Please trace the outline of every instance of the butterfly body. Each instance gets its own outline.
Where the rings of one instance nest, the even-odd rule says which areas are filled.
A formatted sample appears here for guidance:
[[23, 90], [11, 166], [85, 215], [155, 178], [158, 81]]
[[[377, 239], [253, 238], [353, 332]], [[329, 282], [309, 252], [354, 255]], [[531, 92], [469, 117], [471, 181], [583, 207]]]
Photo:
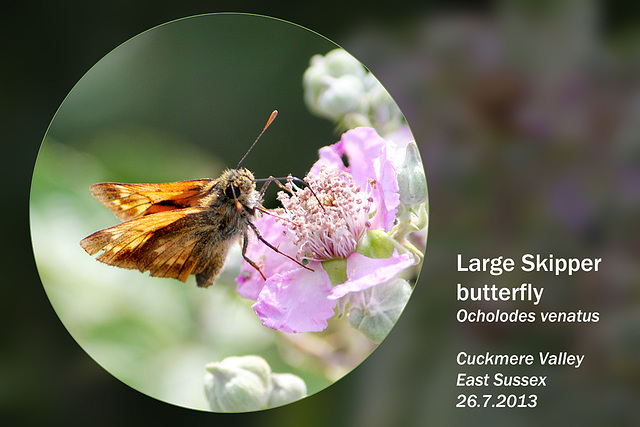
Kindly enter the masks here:
[[[190, 275], [195, 275], [198, 286], [207, 287], [213, 284], [223, 266], [231, 245], [242, 239], [243, 257], [248, 243], [248, 230], [250, 226], [257, 232], [252, 223], [261, 205], [261, 194], [257, 191], [253, 174], [244, 168], [226, 170], [218, 179], [205, 179], [159, 184], [139, 184], [99, 183], [90, 187], [94, 196], [124, 222], [115, 226], [101, 230], [83, 239], [79, 244], [91, 255], [103, 251], [96, 259], [101, 262], [122, 268], [150, 271], [151, 276], [175, 278], [185, 282]], [[258, 267], [245, 257], [254, 267]]]

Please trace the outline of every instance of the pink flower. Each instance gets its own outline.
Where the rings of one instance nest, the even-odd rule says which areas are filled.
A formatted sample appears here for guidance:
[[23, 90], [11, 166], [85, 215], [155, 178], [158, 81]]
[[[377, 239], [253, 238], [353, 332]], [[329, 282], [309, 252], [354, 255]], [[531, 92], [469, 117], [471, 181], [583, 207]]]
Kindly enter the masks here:
[[[366, 234], [373, 231], [389, 232], [393, 226], [399, 202], [396, 168], [390, 160], [391, 145], [370, 128], [358, 128], [346, 132], [338, 143], [320, 150], [320, 158], [313, 166], [305, 179], [309, 187], [300, 189], [287, 182], [288, 192], [280, 192], [278, 197], [284, 208], [276, 210], [277, 218], [266, 214], [255, 222], [265, 239], [284, 253], [306, 263], [307, 270], [253, 239], [247, 249], [247, 256], [259, 264], [267, 278], [266, 283], [257, 271], [245, 262], [237, 279], [239, 292], [242, 296], [256, 300], [252, 307], [265, 326], [287, 332], [317, 332], [325, 329], [329, 318], [333, 317], [338, 300], [345, 306], [350, 294], [357, 293], [392, 279], [400, 272], [415, 263], [414, 257], [407, 253], [399, 254], [394, 248], [359, 248]], [[365, 257], [358, 249], [370, 255]]]

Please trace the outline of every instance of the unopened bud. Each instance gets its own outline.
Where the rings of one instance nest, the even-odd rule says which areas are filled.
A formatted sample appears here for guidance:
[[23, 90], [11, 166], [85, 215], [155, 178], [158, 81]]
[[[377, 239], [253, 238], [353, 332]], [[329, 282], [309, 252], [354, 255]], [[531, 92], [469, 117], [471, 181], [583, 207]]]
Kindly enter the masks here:
[[335, 49], [324, 55], [316, 55], [311, 58], [310, 65], [303, 75], [303, 84], [305, 92], [305, 102], [311, 111], [323, 117], [336, 121], [342, 121], [347, 113], [360, 112], [366, 116], [367, 106], [362, 106], [364, 93], [363, 80], [367, 73], [362, 64], [342, 49]]
[[338, 48], [327, 53], [324, 57], [324, 63], [329, 75], [336, 77], [347, 75], [353, 75], [361, 79], [367, 74], [361, 63], [343, 49]]
[[210, 363], [205, 366], [207, 372], [205, 376], [205, 392], [211, 409], [216, 412], [242, 412], [253, 411], [265, 408], [271, 391], [271, 369], [264, 359], [254, 356], [246, 356], [244, 357], [231, 357], [215, 363]]
[[324, 83], [324, 88], [319, 94], [314, 107], [320, 113], [327, 118], [336, 119], [356, 109], [358, 102], [363, 90], [362, 84], [360, 80], [354, 76], [348, 75], [336, 78], [325, 76]]
[[307, 390], [305, 382], [299, 377], [290, 373], [278, 374], [275, 373], [271, 375], [273, 387], [267, 406], [271, 408], [284, 405], [300, 399], [306, 396]]
[[427, 185], [424, 170], [418, 149], [415, 142], [410, 142], [407, 146], [404, 160], [397, 170], [397, 176], [400, 198], [400, 202], [407, 206], [411, 206], [421, 204], [427, 202]]
[[380, 343], [390, 331], [398, 319], [408, 300], [411, 293], [411, 286], [405, 279], [395, 278], [386, 282], [350, 296], [350, 304], [349, 321], [350, 325], [362, 333], [375, 343]]

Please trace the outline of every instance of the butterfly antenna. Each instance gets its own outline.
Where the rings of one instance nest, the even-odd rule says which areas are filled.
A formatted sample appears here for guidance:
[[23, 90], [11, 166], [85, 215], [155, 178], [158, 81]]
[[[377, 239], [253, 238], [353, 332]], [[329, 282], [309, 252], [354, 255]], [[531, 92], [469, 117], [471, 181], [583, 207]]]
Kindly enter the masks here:
[[275, 119], [277, 117], [278, 111], [274, 110], [271, 114], [265, 125], [263, 129], [250, 147], [245, 154], [238, 163], [236, 169], [240, 167], [241, 164], [256, 144], [260, 138], [266, 130]]

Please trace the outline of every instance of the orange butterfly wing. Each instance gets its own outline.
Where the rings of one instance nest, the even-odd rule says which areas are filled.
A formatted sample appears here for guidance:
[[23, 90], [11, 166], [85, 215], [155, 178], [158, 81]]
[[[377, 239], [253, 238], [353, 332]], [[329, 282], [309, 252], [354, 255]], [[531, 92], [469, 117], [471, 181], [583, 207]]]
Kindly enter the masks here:
[[223, 243], [215, 229], [215, 212], [205, 207], [191, 207], [193, 208], [175, 209], [142, 216], [94, 233], [82, 240], [80, 244], [85, 251], [92, 255], [103, 249], [97, 260], [106, 264], [128, 269], [136, 269], [142, 272], [150, 271], [151, 276], [174, 278], [185, 282], [190, 274], [195, 274], [198, 286], [205, 287], [212, 285], [219, 273], [225, 261], [229, 245]]
[[113, 212], [119, 219], [126, 221], [154, 213], [189, 207], [198, 206], [200, 201], [209, 194], [217, 180], [213, 179], [201, 179], [195, 180], [156, 184], [128, 184], [107, 182], [95, 184], [90, 187], [92, 193], [99, 201]]

